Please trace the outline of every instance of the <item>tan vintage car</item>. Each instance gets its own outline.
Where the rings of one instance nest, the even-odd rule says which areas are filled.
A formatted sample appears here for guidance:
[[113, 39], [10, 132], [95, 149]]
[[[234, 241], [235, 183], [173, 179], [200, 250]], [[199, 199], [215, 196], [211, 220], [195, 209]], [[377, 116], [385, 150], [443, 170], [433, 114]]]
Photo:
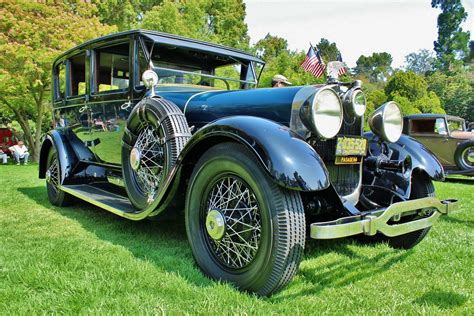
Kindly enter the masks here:
[[453, 174], [474, 175], [474, 133], [467, 130], [465, 120], [459, 117], [440, 114], [417, 114], [404, 116], [404, 122], [403, 133], [412, 137], [424, 145], [435, 154], [443, 166], [447, 175]]

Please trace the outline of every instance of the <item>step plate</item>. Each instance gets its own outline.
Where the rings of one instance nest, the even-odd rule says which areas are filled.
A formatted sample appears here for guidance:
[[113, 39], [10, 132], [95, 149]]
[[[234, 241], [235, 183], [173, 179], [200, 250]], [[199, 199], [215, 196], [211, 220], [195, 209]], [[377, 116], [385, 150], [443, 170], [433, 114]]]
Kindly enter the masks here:
[[124, 197], [100, 188], [95, 187], [91, 185], [87, 185], [64, 185], [60, 187], [61, 190], [83, 200], [121, 216], [130, 217], [126, 215], [137, 213], [137, 211], [132, 205], [128, 199]]

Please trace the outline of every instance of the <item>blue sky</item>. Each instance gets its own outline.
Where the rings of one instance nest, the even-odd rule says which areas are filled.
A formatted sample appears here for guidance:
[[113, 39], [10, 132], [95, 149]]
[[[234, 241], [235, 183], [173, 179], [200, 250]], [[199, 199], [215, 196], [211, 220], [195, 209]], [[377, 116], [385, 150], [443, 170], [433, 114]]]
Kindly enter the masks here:
[[[268, 0], [245, 0], [247, 15], [246, 19], [252, 44], [256, 42], [268, 33], [280, 36], [287, 39], [290, 49], [308, 50], [310, 40], [314, 44], [319, 42], [320, 38], [326, 38], [336, 43], [349, 67], [354, 67], [357, 59], [360, 55], [369, 55], [375, 52], [389, 52], [393, 58], [392, 66], [397, 67], [403, 66], [407, 54], [422, 49], [433, 49], [433, 43], [437, 37], [437, 20], [440, 10], [431, 8], [431, 0], [298, 0], [290, 1]], [[468, 19], [463, 25], [463, 29], [471, 31], [471, 40], [474, 35], [474, 0], [462, 0], [463, 4], [468, 13]]]

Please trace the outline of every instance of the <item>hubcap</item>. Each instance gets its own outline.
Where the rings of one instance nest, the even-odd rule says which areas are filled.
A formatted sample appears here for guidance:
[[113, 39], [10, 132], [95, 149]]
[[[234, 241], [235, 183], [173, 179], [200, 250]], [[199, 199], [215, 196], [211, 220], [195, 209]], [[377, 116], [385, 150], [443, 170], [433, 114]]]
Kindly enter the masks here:
[[207, 206], [202, 211], [204, 221], [203, 228], [207, 232], [206, 236], [209, 248], [213, 255], [220, 263], [228, 268], [235, 269], [241, 269], [246, 267], [253, 261], [257, 254], [260, 245], [261, 233], [261, 218], [260, 209], [255, 195], [251, 188], [242, 180], [235, 176], [229, 175], [221, 178], [212, 185], [207, 197]]
[[472, 167], [474, 167], [474, 149], [473, 147], [469, 147], [465, 149], [464, 149], [461, 156], [467, 166]]
[[468, 156], [467, 158], [470, 163], [474, 163], [474, 152], [471, 152]]
[[134, 147], [131, 151], [130, 154], [130, 164], [133, 170], [137, 171], [138, 170], [140, 166], [141, 156], [139, 149], [138, 149]]
[[225, 230], [225, 220], [222, 214], [217, 210], [213, 209], [208, 214], [206, 218], [206, 228], [209, 235], [212, 239], [216, 240], [220, 240], [224, 236]]

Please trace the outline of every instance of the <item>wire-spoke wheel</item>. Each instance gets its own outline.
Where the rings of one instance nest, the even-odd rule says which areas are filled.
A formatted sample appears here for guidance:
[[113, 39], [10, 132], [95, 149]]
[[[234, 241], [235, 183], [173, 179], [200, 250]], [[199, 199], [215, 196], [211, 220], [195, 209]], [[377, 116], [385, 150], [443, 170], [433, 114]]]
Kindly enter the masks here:
[[162, 180], [165, 159], [162, 145], [160, 144], [161, 140], [155, 127], [151, 126], [146, 126], [140, 133], [131, 154], [132, 170], [138, 186], [142, 193], [150, 198], [154, 197], [159, 186]]
[[51, 204], [59, 206], [66, 206], [72, 204], [74, 197], [60, 190], [61, 180], [61, 171], [58, 157], [55, 149], [52, 146], [48, 154], [47, 166], [46, 175], [46, 186], [47, 190], [48, 198]]
[[151, 203], [157, 199], [162, 192], [163, 182], [174, 166], [179, 154], [191, 136], [185, 116], [175, 104], [162, 98], [145, 98], [136, 105], [129, 117], [126, 131], [124, 135], [122, 153], [122, 165], [125, 185], [127, 193], [132, 204], [139, 210], [145, 210]]
[[244, 146], [234, 143], [222, 143], [211, 148], [199, 159], [192, 174], [186, 197], [186, 226], [188, 238], [196, 261], [204, 273], [215, 279], [229, 281], [241, 289], [263, 295], [269, 295], [283, 288], [291, 279], [297, 271], [304, 250], [305, 234], [305, 223], [303, 206], [299, 193], [279, 187], [265, 172], [253, 156]]
[[207, 238], [208, 242], [216, 257], [221, 263], [230, 268], [240, 269], [245, 267], [252, 262], [256, 255], [258, 250], [261, 232], [261, 221], [260, 210], [254, 193], [242, 180], [235, 176], [229, 175], [218, 180], [212, 187], [211, 191], [207, 199], [208, 203], [207, 207], [203, 209], [202, 218], [206, 218], [206, 221], [201, 223], [208, 233]]

